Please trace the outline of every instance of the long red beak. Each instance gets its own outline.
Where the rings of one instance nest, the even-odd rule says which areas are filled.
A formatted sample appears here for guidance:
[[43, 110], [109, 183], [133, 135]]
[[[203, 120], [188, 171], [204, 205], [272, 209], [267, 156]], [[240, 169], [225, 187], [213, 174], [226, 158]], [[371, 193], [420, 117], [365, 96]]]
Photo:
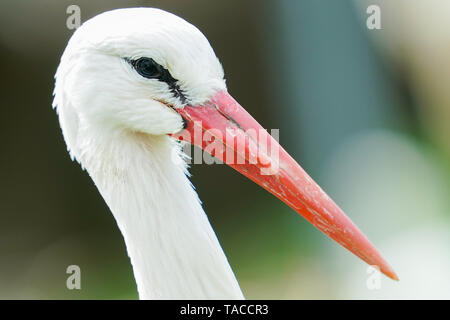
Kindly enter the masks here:
[[398, 281], [397, 275], [376, 249], [352, 221], [345, 214], [278, 143], [274, 138], [267, 133], [256, 120], [225, 91], [220, 91], [207, 103], [197, 106], [187, 106], [175, 110], [187, 121], [187, 128], [181, 132], [172, 136], [198, 146], [215, 157], [219, 159], [255, 182], [280, 199], [301, 215], [321, 231], [370, 265], [377, 266], [386, 276]]

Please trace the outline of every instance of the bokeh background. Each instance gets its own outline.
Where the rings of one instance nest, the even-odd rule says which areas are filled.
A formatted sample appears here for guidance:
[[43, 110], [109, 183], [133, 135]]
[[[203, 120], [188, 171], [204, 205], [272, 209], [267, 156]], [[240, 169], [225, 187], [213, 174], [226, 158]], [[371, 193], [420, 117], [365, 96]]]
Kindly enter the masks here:
[[[73, 31], [66, 28], [66, 9], [71, 3], [80, 6], [82, 21], [112, 8], [140, 6], [158, 7], [179, 15], [200, 28], [210, 41], [225, 69], [229, 91], [265, 128], [280, 128], [280, 142], [343, 209], [377, 246], [398, 273], [400, 283], [382, 277], [378, 289], [370, 290], [366, 265], [324, 236], [276, 198], [224, 165], [192, 165], [192, 178], [211, 221], [247, 298], [302, 299], [450, 298], [450, 2], [445, 0], [345, 1], [286, 0], [222, 1], [50, 1], [2, 0], [0, 4], [1, 175], [0, 194], [0, 298], [79, 299], [133, 299], [138, 298], [130, 264], [122, 237], [110, 212], [87, 174], [69, 159], [55, 113], [51, 107], [54, 74], [65, 46]], [[82, 290], [66, 289], [66, 267], [72, 264], [81, 266]], [[381, 7], [381, 30], [368, 30], [366, 9], [372, 3]]]

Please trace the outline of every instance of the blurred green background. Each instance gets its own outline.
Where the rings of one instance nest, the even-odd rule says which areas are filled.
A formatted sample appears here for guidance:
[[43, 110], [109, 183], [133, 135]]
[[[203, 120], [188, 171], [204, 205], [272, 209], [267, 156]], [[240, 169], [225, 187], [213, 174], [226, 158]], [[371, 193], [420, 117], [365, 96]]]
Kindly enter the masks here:
[[[265, 128], [280, 128], [280, 143], [345, 211], [391, 263], [401, 280], [397, 283], [382, 277], [379, 289], [371, 290], [366, 286], [369, 276], [366, 265], [324, 236], [285, 205], [252, 182], [225, 166], [192, 165], [192, 178], [209, 217], [247, 298], [292, 299], [450, 298], [450, 2], [445, 0], [345, 1], [288, 0], [220, 1], [49, 1], [4, 0], [0, 4], [1, 125], [0, 246], [0, 298], [113, 299], [133, 299], [138, 298], [131, 267], [122, 238], [112, 215], [87, 174], [69, 159], [55, 112], [51, 108], [54, 75], [64, 48], [73, 31], [66, 28], [66, 9], [71, 3], [80, 6], [82, 21], [112, 8], [140, 6], [158, 7], [179, 15], [195, 25], [207, 36], [224, 67], [229, 91]], [[66, 267], [72, 264], [81, 266], [81, 290], [67, 290], [66, 285]], [[377, 3], [381, 9], [381, 30], [368, 30], [366, 7]]]

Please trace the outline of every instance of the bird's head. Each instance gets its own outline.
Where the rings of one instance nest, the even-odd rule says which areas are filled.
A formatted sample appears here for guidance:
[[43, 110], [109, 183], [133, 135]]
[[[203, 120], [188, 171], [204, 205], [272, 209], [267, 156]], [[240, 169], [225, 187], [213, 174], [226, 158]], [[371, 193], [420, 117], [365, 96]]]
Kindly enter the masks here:
[[[388, 276], [396, 278], [395, 273], [368, 240], [342, 211], [267, 132], [226, 92], [223, 70], [208, 41], [198, 29], [181, 18], [161, 10], [149, 8], [134, 8], [110, 11], [99, 15], [84, 23], [73, 35], [62, 57], [56, 76], [54, 105], [57, 109], [64, 136], [72, 155], [78, 159], [83, 152], [83, 146], [90, 145], [91, 132], [99, 132], [103, 135], [111, 135], [117, 132], [130, 131], [153, 135], [167, 135], [186, 140], [217, 156], [219, 144], [227, 154], [220, 159], [266, 189], [291, 207], [327, 235], [371, 265], [377, 265]], [[207, 134], [208, 139], [195, 140], [196, 133]], [[210, 142], [214, 142], [216, 148], [210, 148]]]
[[198, 105], [207, 101], [217, 92], [226, 90], [223, 69], [207, 39], [195, 26], [170, 13], [155, 8], [132, 8], [108, 11], [89, 20], [76, 30], [64, 52], [56, 76], [54, 105], [57, 109], [68, 146], [76, 157], [78, 133], [84, 128], [130, 130], [155, 135], [169, 134], [179, 132], [186, 124], [184, 118], [174, 110], [189, 105]]

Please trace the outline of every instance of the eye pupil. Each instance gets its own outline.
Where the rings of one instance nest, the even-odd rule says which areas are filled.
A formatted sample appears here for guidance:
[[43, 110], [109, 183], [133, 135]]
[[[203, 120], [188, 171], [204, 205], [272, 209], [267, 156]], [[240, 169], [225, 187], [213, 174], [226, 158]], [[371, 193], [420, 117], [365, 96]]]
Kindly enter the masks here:
[[135, 61], [134, 66], [137, 72], [142, 76], [148, 78], [157, 78], [161, 76], [161, 74], [157, 64], [155, 63], [153, 59], [149, 58], [139, 58], [139, 59]]

